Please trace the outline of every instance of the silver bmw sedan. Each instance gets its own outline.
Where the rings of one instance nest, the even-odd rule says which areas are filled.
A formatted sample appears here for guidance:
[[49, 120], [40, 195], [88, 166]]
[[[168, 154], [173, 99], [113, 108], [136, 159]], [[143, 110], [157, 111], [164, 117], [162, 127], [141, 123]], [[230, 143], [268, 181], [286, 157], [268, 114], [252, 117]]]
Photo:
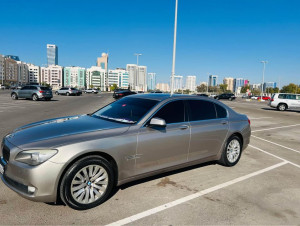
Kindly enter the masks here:
[[18, 128], [3, 138], [2, 147], [2, 155], [0, 163], [0, 174], [4, 183], [10, 188], [22, 196], [33, 201], [50, 202], [55, 202], [59, 199], [72, 208], [80, 210], [92, 208], [101, 204], [107, 199], [114, 187], [135, 180], [168, 171], [210, 161], [216, 161], [225, 166], [234, 166], [239, 160], [243, 151], [249, 143], [251, 131], [249, 118], [245, 115], [239, 114], [219, 101], [203, 97], [184, 95], [152, 94], [139, 94], [126, 97], [114, 102], [91, 114], [52, 119], [31, 124]]

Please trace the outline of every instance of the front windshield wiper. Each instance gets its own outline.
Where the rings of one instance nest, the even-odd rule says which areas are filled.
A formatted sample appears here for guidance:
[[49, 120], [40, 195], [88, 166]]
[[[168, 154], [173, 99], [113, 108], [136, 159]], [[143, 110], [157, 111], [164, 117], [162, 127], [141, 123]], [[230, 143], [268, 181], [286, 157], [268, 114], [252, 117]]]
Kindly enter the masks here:
[[120, 122], [125, 123], [133, 124], [137, 122], [136, 121], [128, 120], [129, 119], [115, 118], [102, 115], [98, 115], [98, 117], [111, 120]]

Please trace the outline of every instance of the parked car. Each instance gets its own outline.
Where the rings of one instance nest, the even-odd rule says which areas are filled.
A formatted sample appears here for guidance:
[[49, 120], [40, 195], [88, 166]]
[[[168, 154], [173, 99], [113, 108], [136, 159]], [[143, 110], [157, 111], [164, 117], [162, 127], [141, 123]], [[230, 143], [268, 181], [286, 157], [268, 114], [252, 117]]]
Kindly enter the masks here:
[[113, 98], [117, 99], [127, 96], [132, 95], [137, 93], [129, 90], [121, 90], [119, 91], [115, 91], [113, 94]]
[[48, 87], [36, 85], [27, 85], [19, 89], [15, 89], [11, 91], [11, 98], [14, 100], [16, 100], [20, 98], [33, 99], [31, 100], [37, 101], [41, 99], [49, 101], [50, 100], [53, 98], [52, 90]]
[[268, 104], [270, 107], [277, 108], [277, 110], [282, 111], [284, 111], [291, 108], [300, 108], [300, 94], [281, 93], [275, 93], [277, 94], [273, 94]]
[[125, 97], [106, 106], [92, 114], [65, 117], [47, 120], [26, 125], [15, 130], [3, 138], [1, 163], [0, 170], [4, 184], [22, 196], [33, 201], [48, 202], [54, 202], [59, 198], [67, 205], [72, 208], [82, 210], [97, 206], [104, 202], [113, 192], [114, 187], [132, 181], [164, 172], [209, 161], [217, 161], [224, 166], [233, 166], [238, 163], [242, 153], [249, 143], [251, 131], [250, 122], [246, 115], [240, 114], [224, 104], [213, 99], [188, 95], [150, 94], [138, 94]]
[[208, 95], [206, 94], [201, 93], [203, 94], [197, 94], [197, 96], [208, 97]]
[[257, 100], [259, 96], [252, 96], [251, 99], [253, 100]]
[[235, 96], [233, 93], [224, 93], [219, 95], [218, 95], [214, 97], [214, 98], [218, 100], [221, 99], [227, 99], [233, 101], [231, 100], [235, 100], [236, 97]]
[[262, 100], [270, 100], [271, 98], [267, 96], [261, 96], [263, 97], [259, 96], [257, 99], [257, 100], [261, 100], [262, 97]]
[[82, 93], [82, 91], [75, 88], [63, 87], [62, 88], [56, 91], [55, 90], [55, 94], [60, 95], [64, 95], [71, 96], [69, 95], [80, 96]]
[[156, 91], [151, 91], [151, 93], [163, 93], [163, 92], [159, 90], [154, 90]]
[[98, 92], [98, 90], [93, 88], [88, 89], [84, 90], [84, 93], [88, 93], [97, 94]]

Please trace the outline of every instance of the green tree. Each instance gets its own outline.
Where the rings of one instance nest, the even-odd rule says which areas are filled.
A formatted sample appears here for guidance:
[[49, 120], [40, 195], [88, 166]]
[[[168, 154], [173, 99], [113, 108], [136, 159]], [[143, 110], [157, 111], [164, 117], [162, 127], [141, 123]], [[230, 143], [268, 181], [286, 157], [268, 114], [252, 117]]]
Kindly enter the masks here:
[[272, 87], [268, 87], [267, 89], [266, 87], [266, 93], [274, 94], [272, 93], [274, 93], [274, 89]]
[[256, 96], [261, 94], [261, 90], [255, 88], [255, 90], [254, 88], [251, 92], [253, 96], [254, 94]]
[[110, 86], [110, 90], [113, 91], [117, 89], [118, 88], [117, 84], [114, 84]]
[[196, 90], [197, 88], [197, 92], [198, 92], [202, 93], [207, 91], [207, 86], [204, 84], [199, 85], [201, 86], [197, 86]]
[[225, 93], [227, 90], [228, 84], [221, 84], [219, 85], [221, 92]]
[[190, 90], [188, 89], [184, 90], [183, 89], [183, 94], [189, 94], [190, 92]]
[[50, 87], [50, 84], [46, 83], [47, 82], [42, 82], [41, 85], [43, 86]]
[[283, 86], [280, 92], [285, 93], [297, 93], [299, 88], [296, 84], [292, 83], [288, 84], [290, 85], [284, 86]]
[[273, 89], [274, 93], [279, 93], [279, 89], [280, 88], [276, 87]]
[[241, 93], [246, 93], [248, 89], [249, 90], [250, 90], [250, 86], [248, 85], [241, 88]]

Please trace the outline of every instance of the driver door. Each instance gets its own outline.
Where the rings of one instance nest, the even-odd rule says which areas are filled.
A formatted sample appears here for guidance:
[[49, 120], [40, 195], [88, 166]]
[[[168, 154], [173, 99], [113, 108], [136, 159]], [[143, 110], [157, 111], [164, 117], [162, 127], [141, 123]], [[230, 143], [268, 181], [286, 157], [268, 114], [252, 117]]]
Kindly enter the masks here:
[[166, 120], [166, 127], [152, 126], [146, 125], [140, 129], [138, 135], [137, 154], [138, 158], [136, 160], [136, 175], [162, 169], [187, 162], [189, 144], [190, 140], [190, 126], [187, 117], [184, 100], [176, 100], [167, 103], [156, 112], [148, 121], [148, 122], [153, 118], [160, 118]]

